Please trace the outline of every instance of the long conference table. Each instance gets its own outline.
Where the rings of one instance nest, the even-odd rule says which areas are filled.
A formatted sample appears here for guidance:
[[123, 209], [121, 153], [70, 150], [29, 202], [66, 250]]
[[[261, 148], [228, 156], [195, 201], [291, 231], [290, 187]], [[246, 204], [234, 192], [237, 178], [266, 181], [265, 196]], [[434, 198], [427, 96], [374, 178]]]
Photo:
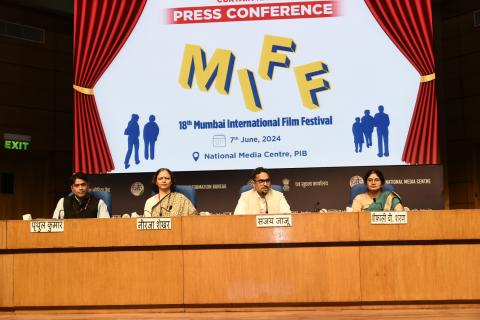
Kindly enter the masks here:
[[204, 216], [172, 218], [171, 230], [137, 230], [136, 219], [91, 219], [65, 220], [63, 233], [35, 233], [30, 231], [30, 222], [17, 220], [0, 221], [0, 310], [111, 309], [149, 308], [168, 311], [216, 310], [295, 307], [312, 308], [377, 305], [381, 306], [435, 304], [445, 305], [476, 304], [480, 303], [480, 210], [409, 211], [407, 224], [391, 225], [372, 225], [369, 213], [304, 213], [292, 215], [292, 227], [257, 228], [255, 216]]

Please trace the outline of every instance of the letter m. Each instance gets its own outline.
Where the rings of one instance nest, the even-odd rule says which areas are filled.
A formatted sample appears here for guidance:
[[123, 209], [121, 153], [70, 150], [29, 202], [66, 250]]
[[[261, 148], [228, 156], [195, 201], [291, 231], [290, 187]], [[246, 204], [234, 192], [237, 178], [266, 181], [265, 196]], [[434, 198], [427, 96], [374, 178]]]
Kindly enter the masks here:
[[191, 89], [194, 76], [196, 77], [196, 81], [198, 88], [202, 91], [208, 91], [215, 80], [216, 80], [215, 88], [220, 94], [227, 95], [229, 92], [235, 59], [235, 57], [230, 50], [216, 49], [208, 64], [206, 60], [206, 55], [204, 51], [201, 47], [196, 45], [186, 44], [185, 46], [179, 80], [180, 85], [186, 89]]

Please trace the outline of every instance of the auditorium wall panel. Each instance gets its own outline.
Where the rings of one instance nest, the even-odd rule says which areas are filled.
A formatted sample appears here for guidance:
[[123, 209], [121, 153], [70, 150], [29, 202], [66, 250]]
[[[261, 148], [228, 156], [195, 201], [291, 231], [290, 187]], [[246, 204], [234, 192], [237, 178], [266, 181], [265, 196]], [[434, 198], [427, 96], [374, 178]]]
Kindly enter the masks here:
[[66, 192], [65, 180], [71, 172], [71, 155], [73, 135], [72, 128], [73, 95], [72, 90], [72, 49], [73, 17], [14, 5], [0, 4], [0, 19], [10, 22], [44, 29], [46, 42], [42, 44], [0, 36], [0, 67], [2, 71], [0, 76], [0, 134], [3, 139], [3, 133], [23, 134], [32, 136], [30, 151], [20, 151], [0, 149], [0, 172], [13, 173], [15, 177], [15, 187], [14, 194], [0, 194], [0, 218], [5, 219], [19, 219], [22, 213], [30, 213], [35, 217], [50, 216], [58, 198]]
[[0, 61], [10, 64], [14, 66], [22, 66], [25, 68], [29, 67], [40, 68], [48, 70], [53, 68], [54, 64], [54, 60], [52, 58], [52, 51], [45, 48], [42, 44], [30, 43], [27, 45], [20, 46], [16, 43], [18, 40], [11, 39], [10, 41], [6, 41], [2, 46], [2, 49], [0, 55]]
[[9, 81], [7, 82], [14, 84], [24, 87], [32, 87], [46, 89], [50, 89], [53, 82], [53, 74], [50, 70], [29, 66], [3, 63], [2, 68], [2, 73], [5, 72], [4, 75]]
[[478, 76], [480, 72], [476, 72], [475, 74], [469, 74], [463, 77], [464, 80], [463, 85], [463, 90], [465, 95], [468, 96], [475, 96], [480, 95], [480, 87], [478, 83]]
[[480, 33], [472, 26], [471, 22], [471, 18], [467, 16], [468, 17], [467, 22], [468, 23], [469, 23], [467, 31], [464, 33], [461, 39], [462, 41], [462, 47], [464, 52], [467, 53], [473, 53], [473, 55], [477, 55], [480, 51]]
[[[479, 109], [480, 103], [480, 95], [477, 96], [465, 97], [464, 102], [465, 110], [467, 114], [471, 114], [473, 117], [472, 121], [478, 121], [478, 120], [480, 116], [480, 107]], [[480, 133], [480, 130], [474, 130], [476, 134]], [[474, 136], [472, 137], [478, 138], [478, 136]]]
[[[464, 76], [468, 76], [478, 74], [480, 71], [480, 64], [478, 61], [480, 58], [480, 49], [479, 51], [470, 53], [465, 55], [465, 56], [462, 60], [462, 73]], [[480, 42], [480, 34], [479, 32], [479, 38], [475, 40]]]
[[451, 102], [450, 108], [458, 111], [449, 113], [449, 118], [446, 124], [446, 130], [451, 131], [450, 139], [454, 139], [462, 141], [462, 139], [465, 135], [466, 128], [465, 127], [464, 118], [462, 110], [463, 103], [462, 99], [457, 99]]
[[450, 192], [451, 196], [455, 199], [455, 202], [450, 205], [452, 209], [467, 208], [474, 208], [472, 204], [474, 201], [475, 196], [474, 195], [472, 182], [459, 182], [455, 183], [450, 183]]
[[54, 78], [55, 82], [54, 85], [54, 89], [56, 92], [54, 96], [55, 99], [58, 99], [57, 95], [58, 95], [57, 91], [58, 92], [60, 93], [60, 97], [68, 97], [68, 101], [70, 104], [73, 99], [73, 91], [72, 89], [73, 77], [72, 73], [68, 73], [60, 71], [55, 71], [54, 74]]
[[6, 194], [0, 193], [0, 218], [1, 220], [10, 219], [12, 210], [15, 206], [14, 203], [15, 203], [13, 194]]
[[480, 208], [480, 191], [479, 187], [480, 173], [479, 169], [480, 155], [480, 143], [478, 125], [480, 121], [479, 107], [480, 89], [478, 82], [480, 75], [480, 28], [473, 25], [473, 12], [479, 9], [477, 0], [466, 0], [464, 1], [443, 1], [433, 4], [438, 14], [436, 18], [438, 22], [436, 30], [436, 35], [438, 50], [436, 50], [438, 80], [437, 85], [440, 97], [439, 107], [441, 114], [440, 126], [445, 128], [442, 138], [445, 142], [442, 147], [442, 153], [447, 174], [446, 189], [450, 191], [448, 207], [453, 208]]
[[[26, 118], [24, 112], [28, 112], [27, 110], [23, 111], [22, 108], [33, 109], [48, 108], [53, 100], [52, 95], [52, 91], [42, 88], [38, 88], [30, 86], [20, 86], [13, 84], [0, 84], [1, 91], [0, 95], [7, 97], [1, 101], [4, 107], [14, 108], [13, 112], [18, 114], [18, 116], [24, 116], [21, 118]], [[9, 118], [10, 124], [12, 119]]]

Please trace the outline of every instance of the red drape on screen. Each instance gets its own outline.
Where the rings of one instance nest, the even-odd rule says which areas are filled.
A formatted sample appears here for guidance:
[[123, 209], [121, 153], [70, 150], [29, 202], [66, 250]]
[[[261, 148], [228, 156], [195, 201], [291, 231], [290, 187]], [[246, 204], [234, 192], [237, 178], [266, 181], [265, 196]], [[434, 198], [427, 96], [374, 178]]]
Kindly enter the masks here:
[[[365, 0], [366, 4], [381, 27], [404, 55], [422, 76], [434, 74], [435, 70], [433, 48], [433, 32], [431, 0]], [[401, 160], [411, 164], [439, 164], [438, 148], [437, 105], [435, 91], [435, 81], [421, 82], [409, 131]]]
[[[121, 49], [135, 26], [146, 4], [146, 0], [75, 0], [74, 27], [74, 85], [85, 88], [92, 89]], [[114, 165], [93, 94], [85, 94], [75, 90], [74, 95], [74, 170], [89, 173], [104, 173], [114, 169]]]

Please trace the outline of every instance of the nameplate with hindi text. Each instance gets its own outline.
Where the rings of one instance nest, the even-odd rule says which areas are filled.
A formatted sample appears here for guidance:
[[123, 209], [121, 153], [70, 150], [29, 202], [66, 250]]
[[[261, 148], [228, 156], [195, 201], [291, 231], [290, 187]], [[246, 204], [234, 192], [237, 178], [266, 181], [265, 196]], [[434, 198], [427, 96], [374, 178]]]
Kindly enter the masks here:
[[64, 232], [64, 221], [62, 220], [54, 220], [50, 221], [30, 221], [30, 232], [33, 233], [53, 233]]
[[137, 230], [171, 230], [172, 228], [172, 222], [171, 218], [138, 218], [137, 221]]
[[371, 224], [407, 224], [408, 220], [408, 216], [407, 212], [403, 211], [399, 212], [371, 212]]
[[260, 228], [265, 227], [291, 227], [292, 225], [292, 216], [289, 214], [285, 215], [257, 215], [256, 218], [256, 227]]

